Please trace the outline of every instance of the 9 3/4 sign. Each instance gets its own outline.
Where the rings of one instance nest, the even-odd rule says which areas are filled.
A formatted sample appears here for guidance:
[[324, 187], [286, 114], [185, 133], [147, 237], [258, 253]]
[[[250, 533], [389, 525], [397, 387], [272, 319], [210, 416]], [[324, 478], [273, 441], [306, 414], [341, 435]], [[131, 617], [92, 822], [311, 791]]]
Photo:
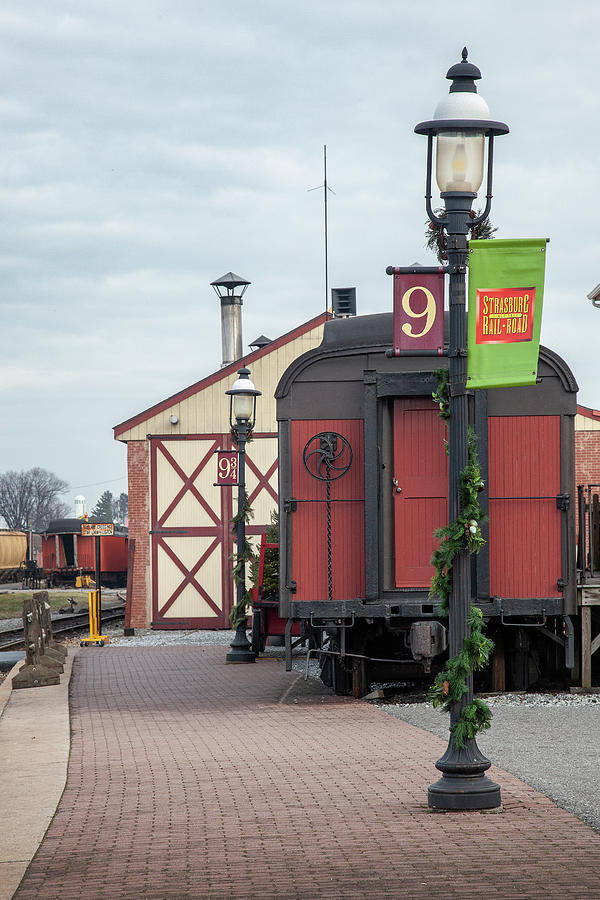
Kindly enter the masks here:
[[393, 272], [394, 334], [394, 355], [398, 356], [407, 351], [432, 350], [442, 353], [444, 344], [444, 271], [421, 273], [414, 270], [408, 273], [396, 268]]
[[225, 451], [217, 451], [217, 480], [216, 484], [219, 486], [229, 486], [238, 484], [238, 451], [229, 450]]

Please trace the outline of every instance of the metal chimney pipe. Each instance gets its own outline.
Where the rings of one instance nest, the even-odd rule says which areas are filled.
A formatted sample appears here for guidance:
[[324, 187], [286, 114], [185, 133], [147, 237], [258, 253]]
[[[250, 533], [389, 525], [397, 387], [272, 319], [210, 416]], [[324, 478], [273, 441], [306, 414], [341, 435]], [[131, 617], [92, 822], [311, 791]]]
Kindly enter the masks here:
[[222, 368], [243, 357], [241, 306], [243, 302], [242, 298], [245, 291], [250, 282], [230, 272], [211, 283], [220, 300], [221, 310], [222, 356]]
[[232, 295], [221, 298], [222, 364], [222, 368], [242, 357], [242, 317], [241, 313], [242, 301], [241, 296]]

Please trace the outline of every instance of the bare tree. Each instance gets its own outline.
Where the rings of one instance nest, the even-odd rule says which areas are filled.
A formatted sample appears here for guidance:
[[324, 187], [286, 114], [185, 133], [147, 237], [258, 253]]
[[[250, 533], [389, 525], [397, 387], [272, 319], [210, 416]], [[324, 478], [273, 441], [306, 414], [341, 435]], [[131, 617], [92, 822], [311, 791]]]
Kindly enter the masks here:
[[31, 527], [35, 531], [43, 531], [51, 520], [65, 517], [69, 511], [68, 505], [59, 497], [68, 490], [69, 484], [43, 468], [35, 467], [27, 471], [16, 472], [12, 471], [0, 474], [0, 515], [4, 520], [8, 528], [15, 530], [26, 530]]

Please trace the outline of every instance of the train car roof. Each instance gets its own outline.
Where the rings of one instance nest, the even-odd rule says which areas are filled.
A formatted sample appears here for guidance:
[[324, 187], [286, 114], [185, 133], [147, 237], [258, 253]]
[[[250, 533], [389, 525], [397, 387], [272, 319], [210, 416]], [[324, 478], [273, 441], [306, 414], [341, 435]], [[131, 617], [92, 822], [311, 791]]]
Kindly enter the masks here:
[[[77, 518], [67, 518], [50, 521], [43, 534], [81, 534], [81, 527], [83, 523], [87, 524], [88, 520]], [[128, 527], [114, 523], [114, 536], [128, 536]], [[89, 522], [93, 525], [93, 519]]]
[[[297, 377], [312, 364], [325, 359], [343, 356], [351, 356], [366, 352], [385, 354], [385, 350], [392, 348], [393, 332], [393, 316], [391, 312], [332, 319], [325, 324], [322, 343], [318, 347], [305, 353], [292, 362], [283, 374], [278, 384], [275, 394], [276, 399], [285, 397]], [[539, 359], [553, 370], [559, 378], [564, 391], [575, 394], [578, 390], [578, 385], [569, 366], [556, 352], [540, 344]], [[422, 368], [431, 371], [439, 367], [444, 357], [418, 356], [410, 358], [413, 365], [416, 359]], [[445, 346], [447, 349], [448, 320], [449, 313], [445, 311]], [[403, 357], [396, 357], [393, 362], [399, 364]]]

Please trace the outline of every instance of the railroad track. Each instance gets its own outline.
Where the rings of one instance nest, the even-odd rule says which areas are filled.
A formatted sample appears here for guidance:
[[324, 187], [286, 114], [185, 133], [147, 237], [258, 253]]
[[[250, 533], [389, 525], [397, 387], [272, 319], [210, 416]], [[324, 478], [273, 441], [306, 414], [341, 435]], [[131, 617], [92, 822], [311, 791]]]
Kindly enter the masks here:
[[[89, 615], [86, 611], [79, 613], [70, 613], [52, 618], [52, 631], [54, 637], [89, 628]], [[22, 628], [0, 630], [0, 651], [23, 648], [24, 642], [24, 633]], [[117, 606], [102, 608], [102, 625], [125, 618], [125, 604]]]

